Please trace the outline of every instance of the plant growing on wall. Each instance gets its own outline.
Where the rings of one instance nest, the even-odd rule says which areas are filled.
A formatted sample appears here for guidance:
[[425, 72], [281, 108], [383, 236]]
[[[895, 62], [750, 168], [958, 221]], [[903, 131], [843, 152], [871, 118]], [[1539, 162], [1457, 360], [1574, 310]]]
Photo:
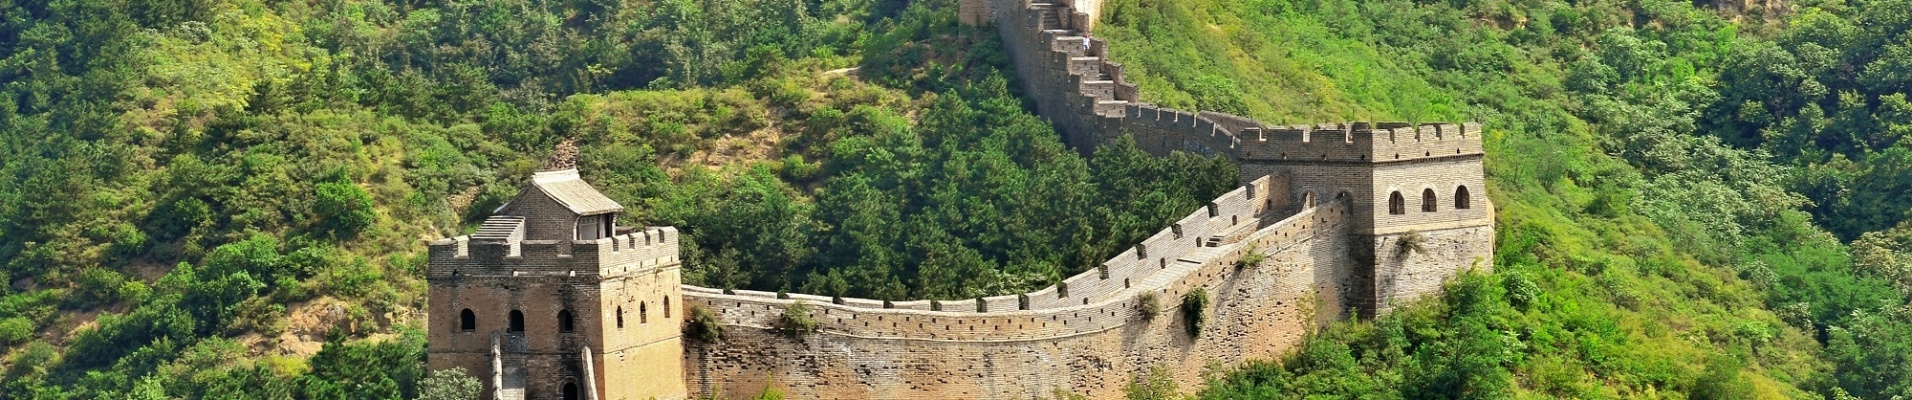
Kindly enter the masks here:
[[1420, 253], [1426, 253], [1426, 244], [1427, 238], [1418, 231], [1409, 231], [1400, 238], [1399, 247], [1399, 251], [1403, 253], [1409, 252]]
[[1158, 297], [1155, 292], [1151, 291], [1141, 293], [1137, 298], [1139, 311], [1145, 321], [1152, 320], [1159, 314], [1160, 310]]
[[698, 306], [690, 306], [688, 324], [686, 328], [686, 334], [694, 340], [706, 343], [715, 343], [722, 339], [724, 328], [715, 313], [706, 308]]
[[1205, 288], [1197, 288], [1184, 295], [1182, 306], [1182, 311], [1187, 322], [1187, 328], [1191, 337], [1198, 337], [1205, 323], [1205, 310], [1209, 301], [1207, 292]]
[[784, 331], [794, 334], [802, 334], [813, 333], [818, 329], [819, 323], [817, 319], [810, 315], [810, 307], [804, 301], [797, 301], [786, 306], [784, 315], [781, 318], [780, 322]]
[[1237, 268], [1245, 268], [1257, 266], [1266, 260], [1266, 255], [1261, 252], [1259, 246], [1251, 246], [1242, 257], [1237, 260], [1236, 264]]

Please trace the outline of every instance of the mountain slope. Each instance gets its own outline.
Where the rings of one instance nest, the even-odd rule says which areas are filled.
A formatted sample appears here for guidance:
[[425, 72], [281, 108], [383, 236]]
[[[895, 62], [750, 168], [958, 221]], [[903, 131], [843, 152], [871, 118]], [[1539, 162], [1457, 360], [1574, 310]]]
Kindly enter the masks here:
[[[1107, 38], [1149, 98], [1288, 122], [1325, 118], [1431, 120], [1465, 118], [1487, 123], [1490, 192], [1501, 207], [1496, 272], [1459, 279], [1445, 298], [1379, 320], [1330, 327], [1282, 362], [1244, 367], [1202, 393], [1206, 398], [1289, 397], [1324, 394], [1364, 397], [1656, 397], [1759, 398], [1855, 395], [1878, 399], [1905, 393], [1911, 365], [1900, 356], [1872, 356], [1864, 349], [1901, 347], [1908, 332], [1905, 292], [1871, 268], [1855, 268], [1847, 246], [1814, 224], [1805, 199], [1791, 185], [1802, 171], [1773, 161], [1766, 152], [1736, 148], [1702, 129], [1724, 91], [1746, 90], [1719, 76], [1786, 27], [1752, 17], [1735, 22], [1685, 2], [1494, 2], [1206, 1], [1166, 2], [1115, 0], [1106, 3], [1098, 36]], [[1898, 2], [1854, 2], [1848, 16], [1895, 8]], [[1875, 246], [1878, 264], [1906, 247], [1883, 239]]]

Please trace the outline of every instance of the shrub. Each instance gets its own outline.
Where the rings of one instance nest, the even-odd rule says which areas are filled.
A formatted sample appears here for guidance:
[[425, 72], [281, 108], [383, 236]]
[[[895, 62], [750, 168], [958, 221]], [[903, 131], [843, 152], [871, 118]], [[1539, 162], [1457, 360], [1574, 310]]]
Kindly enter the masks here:
[[34, 325], [30, 319], [16, 317], [12, 318], [0, 319], [0, 347], [10, 346], [14, 344], [23, 342], [32, 337]]
[[376, 216], [372, 199], [368, 192], [342, 177], [336, 180], [318, 184], [316, 188], [317, 199], [313, 206], [314, 213], [326, 231], [336, 237], [354, 237], [373, 224]]
[[1510, 304], [1525, 311], [1540, 294], [1540, 289], [1537, 284], [1518, 271], [1514, 271], [1505, 275], [1503, 282]]
[[1138, 308], [1141, 315], [1145, 321], [1152, 320], [1158, 315], [1160, 310], [1158, 297], [1156, 293], [1152, 291], [1148, 291], [1141, 294], [1137, 297], [1138, 303]]
[[1123, 389], [1128, 400], [1170, 400], [1179, 398], [1178, 389], [1171, 372], [1165, 367], [1158, 365], [1150, 368], [1148, 372], [1137, 377]]
[[1409, 231], [1400, 238], [1399, 247], [1399, 251], [1402, 253], [1412, 252], [1417, 253], [1426, 253], [1425, 245], [1427, 240], [1425, 236], [1417, 231]]
[[1236, 263], [1237, 268], [1245, 268], [1258, 266], [1266, 260], [1266, 255], [1261, 252], [1259, 247], [1250, 247], [1247, 251]]
[[419, 391], [419, 400], [443, 400], [474, 399], [480, 397], [482, 386], [479, 380], [471, 376], [462, 368], [455, 367], [449, 369], [432, 371], [431, 376], [420, 381], [418, 385]]
[[706, 308], [692, 305], [688, 311], [690, 316], [686, 330], [687, 335], [694, 340], [705, 343], [714, 343], [721, 340], [724, 332], [724, 328], [715, 313]]
[[1197, 288], [1183, 296], [1182, 311], [1187, 321], [1187, 328], [1191, 337], [1198, 337], [1205, 323], [1205, 309], [1209, 301], [1207, 292], [1205, 288]]
[[809, 313], [810, 309], [806, 302], [798, 301], [786, 305], [785, 312], [780, 321], [783, 329], [788, 332], [795, 334], [801, 334], [814, 333], [818, 328], [820, 322]]

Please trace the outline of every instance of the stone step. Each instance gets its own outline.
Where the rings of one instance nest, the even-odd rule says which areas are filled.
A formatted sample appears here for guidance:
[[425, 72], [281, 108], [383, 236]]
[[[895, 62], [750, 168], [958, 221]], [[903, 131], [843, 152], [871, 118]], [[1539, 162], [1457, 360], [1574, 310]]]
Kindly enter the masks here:
[[479, 230], [470, 236], [475, 238], [498, 239], [503, 239], [508, 237], [514, 232], [520, 229], [523, 224], [524, 218], [513, 216], [492, 216], [483, 222]]
[[1103, 61], [1101, 57], [1069, 57], [1069, 73], [1089, 77], [1100, 77], [1103, 73], [1101, 69]]
[[1051, 50], [1066, 54], [1071, 58], [1088, 56], [1084, 43], [1083, 36], [1055, 36], [1050, 43]]
[[1111, 80], [1093, 80], [1089, 81], [1083, 81], [1079, 89], [1082, 94], [1095, 98], [1100, 101], [1115, 100], [1114, 95], [1115, 83]]

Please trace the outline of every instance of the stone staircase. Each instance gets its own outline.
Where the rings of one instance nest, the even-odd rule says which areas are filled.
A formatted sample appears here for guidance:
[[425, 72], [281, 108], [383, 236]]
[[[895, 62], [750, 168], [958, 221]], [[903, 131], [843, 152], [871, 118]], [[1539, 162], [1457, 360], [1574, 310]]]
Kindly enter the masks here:
[[1050, 50], [1067, 55], [1068, 73], [1080, 79], [1079, 93], [1092, 99], [1095, 114], [1107, 117], [1122, 117], [1127, 112], [1126, 107], [1134, 101], [1135, 85], [1125, 83], [1121, 76], [1121, 66], [1108, 61], [1105, 56], [1106, 42], [1098, 39], [1088, 39], [1080, 29], [1065, 20], [1065, 15], [1075, 19], [1066, 5], [1051, 3], [1032, 3], [1027, 7], [1037, 15], [1035, 28], [1049, 40]]
[[498, 240], [504, 240], [516, 236], [523, 226], [524, 217], [516, 216], [492, 216], [482, 223], [481, 227], [470, 236], [475, 239]]

